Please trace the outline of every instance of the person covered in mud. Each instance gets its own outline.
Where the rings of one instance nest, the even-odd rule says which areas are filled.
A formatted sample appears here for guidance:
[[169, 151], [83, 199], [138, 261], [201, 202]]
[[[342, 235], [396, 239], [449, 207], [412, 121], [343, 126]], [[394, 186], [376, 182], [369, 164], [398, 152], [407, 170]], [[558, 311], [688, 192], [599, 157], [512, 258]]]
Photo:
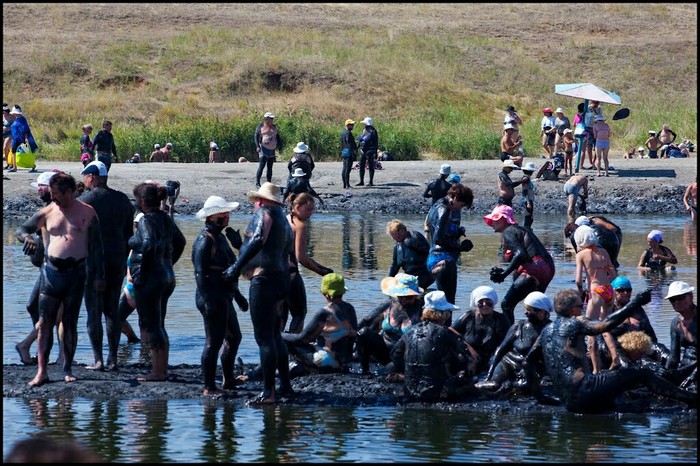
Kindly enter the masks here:
[[621, 323], [634, 312], [635, 308], [651, 301], [651, 291], [647, 290], [638, 294], [623, 308], [613, 313], [603, 320], [589, 320], [581, 315], [583, 304], [580, 294], [577, 290], [568, 289], [558, 292], [554, 299], [554, 309], [557, 315], [556, 319], [545, 327], [526, 358], [526, 371], [531, 390], [540, 403], [550, 404], [554, 401], [541, 390], [540, 380], [535, 370], [535, 362], [543, 357], [547, 373], [551, 380], [554, 393], [565, 406], [568, 411], [579, 413], [594, 413], [615, 410], [615, 398], [630, 390], [639, 387], [647, 387], [656, 394], [683, 402], [694, 409], [697, 405], [696, 394], [679, 388], [657, 375], [650, 368], [620, 368], [614, 371], [604, 371], [598, 374], [592, 374], [584, 340], [585, 335], [596, 335], [610, 330]]
[[642, 254], [638, 264], [638, 268], [642, 273], [646, 273], [654, 271], [659, 272], [668, 272], [676, 270], [674, 264], [678, 263], [677, 258], [669, 248], [663, 245], [663, 232], [655, 229], [650, 231], [647, 236], [647, 243], [649, 246]]
[[431, 198], [431, 203], [434, 204], [440, 199], [444, 197], [451, 185], [447, 180], [447, 178], [451, 173], [451, 166], [448, 164], [442, 164], [439, 171], [439, 176], [428, 184], [425, 189], [423, 195], [424, 198]]
[[[254, 213], [245, 231], [243, 244], [237, 261], [224, 271], [224, 277], [236, 283], [241, 274], [250, 280], [249, 294], [250, 312], [256, 342], [260, 351], [260, 362], [263, 378], [263, 392], [250, 402], [256, 404], [272, 404], [294, 394], [290, 379], [288, 361], [288, 350], [281, 335], [284, 304], [290, 291], [289, 268], [289, 258], [293, 253], [293, 233], [282, 208], [283, 204], [280, 187], [270, 182], [266, 182], [256, 191], [249, 191], [248, 198], [254, 205]], [[279, 371], [280, 383], [279, 389], [275, 388], [275, 372]]]
[[575, 240], [574, 235], [575, 230], [581, 225], [586, 225], [592, 228], [597, 239], [597, 244], [608, 252], [612, 263], [616, 270], [619, 268], [618, 257], [622, 242], [622, 233], [620, 227], [615, 224], [603, 216], [594, 216], [588, 217], [582, 214], [572, 223], [567, 224], [564, 229], [565, 238], [569, 238], [574, 251], [578, 252], [578, 247]]
[[[528, 387], [524, 367], [525, 358], [545, 326], [551, 322], [549, 316], [554, 311], [552, 299], [540, 292], [536, 291], [529, 294], [524, 301], [526, 318], [516, 321], [508, 330], [504, 338], [496, 349], [489, 362], [489, 368], [485, 380], [476, 384], [477, 388], [493, 391], [499, 390], [506, 382], [510, 382], [515, 388], [522, 391]], [[544, 367], [541, 363], [537, 369], [540, 374], [544, 374]]]
[[[221, 360], [223, 379], [222, 388], [226, 390], [235, 388], [234, 368], [236, 357], [242, 336], [233, 300], [235, 299], [241, 311], [246, 312], [248, 308], [248, 302], [238, 289], [232, 282], [224, 280], [222, 272], [236, 261], [236, 256], [227, 240], [228, 231], [235, 233], [229, 226], [230, 212], [239, 208], [239, 202], [228, 202], [220, 196], [210, 196], [195, 216], [206, 223], [194, 242], [191, 255], [196, 283], [195, 303], [204, 320], [205, 338], [205, 345], [201, 356], [202, 372], [205, 388], [203, 392], [204, 396], [213, 396], [221, 393], [216, 384], [215, 378], [216, 374], [217, 358], [222, 347]], [[238, 235], [238, 246], [240, 247], [240, 235]]]
[[495, 306], [498, 302], [498, 297], [496, 292], [491, 286], [479, 286], [473, 290], [470, 296], [470, 307], [451, 327], [461, 336], [467, 347], [470, 356], [469, 361], [473, 363], [473, 368], [469, 371], [478, 374], [484, 372], [489, 368], [489, 362], [506, 335], [509, 328], [509, 323], [507, 319], [502, 313], [495, 311]]
[[[127, 342], [131, 344], [140, 342], [141, 340], [135, 333], [132, 327], [128, 322], [128, 318], [136, 308], [136, 304], [134, 296], [135, 292], [133, 285], [133, 280], [129, 271], [131, 259], [133, 251], [129, 251], [129, 255], [127, 257], [125, 283], [119, 298], [118, 311], [119, 318], [121, 321], [121, 331], [127, 338]], [[133, 227], [134, 233], [138, 228], [139, 220], [143, 217], [143, 212], [138, 212], [134, 218], [133, 223]], [[140, 336], [144, 339], [144, 344], [147, 344], [147, 337], [145, 333]]]
[[472, 378], [462, 370], [464, 360], [470, 358], [466, 348], [458, 336], [445, 325], [448, 315], [459, 308], [447, 300], [443, 291], [428, 292], [424, 297], [424, 304], [421, 316], [421, 321], [411, 326], [393, 347], [391, 351], [391, 359], [399, 373], [404, 373], [403, 378], [394, 376], [391, 380], [403, 380], [406, 394], [411, 398], [426, 402], [433, 402], [455, 398], [473, 392]]
[[682, 281], [674, 281], [669, 286], [667, 296], [664, 298], [669, 300], [674, 310], [678, 315], [673, 318], [670, 325], [671, 334], [670, 349], [670, 356], [667, 361], [666, 365], [667, 369], [672, 369], [694, 363], [697, 363], [697, 306], [693, 301], [693, 292], [695, 288]]
[[337, 273], [330, 273], [323, 276], [321, 283], [320, 290], [326, 301], [326, 306], [317, 312], [301, 333], [284, 333], [282, 336], [286, 343], [289, 353], [300, 365], [299, 374], [319, 372], [325, 373], [347, 371], [347, 366], [353, 359], [353, 353], [357, 332], [358, 324], [355, 308], [350, 304], [342, 299], [346, 289], [344, 277]]
[[139, 381], [165, 381], [168, 375], [169, 339], [164, 323], [169, 299], [175, 289], [176, 281], [173, 266], [181, 256], [186, 244], [186, 240], [182, 232], [167, 213], [161, 209], [161, 201], [167, 197], [167, 189], [163, 186], [157, 186], [151, 183], [145, 182], [134, 186], [133, 193], [137, 207], [144, 215], [140, 220], [138, 228], [129, 240], [128, 244], [132, 251], [130, 262], [130, 272], [134, 286], [136, 306], [139, 317], [139, 325], [147, 335], [152, 365], [151, 373], [138, 378]]
[[[88, 285], [85, 289], [85, 305], [87, 312], [87, 331], [93, 352], [94, 362], [86, 368], [94, 370], [117, 369], [117, 353], [122, 326], [118, 311], [119, 297], [126, 272], [126, 263], [129, 252], [128, 242], [133, 233], [134, 208], [128, 196], [124, 193], [108, 186], [108, 172], [104, 162], [94, 161], [87, 165], [81, 172], [87, 191], [77, 199], [93, 207], [98, 214], [104, 251], [108, 252], [104, 258], [104, 268], [105, 287], [104, 291], [97, 293], [94, 287], [90, 286], [93, 277], [87, 276]], [[104, 314], [108, 351], [106, 366], [103, 359], [103, 331], [102, 322]]]
[[393, 347], [410, 326], [420, 321], [423, 303], [422, 296], [424, 290], [418, 286], [418, 277], [399, 272], [395, 277], [385, 277], [381, 282], [382, 293], [391, 297], [372, 311], [359, 322], [356, 347], [360, 360], [363, 374], [368, 374], [370, 359], [374, 358], [378, 363], [385, 366], [389, 365], [388, 369], [389, 373], [394, 373], [396, 368], [391, 363], [390, 353]]
[[392, 255], [392, 261], [389, 270], [388, 276], [393, 277], [402, 269], [406, 274], [417, 276], [419, 285], [422, 289], [427, 289], [430, 285], [434, 283], [435, 279], [426, 266], [430, 245], [423, 235], [417, 231], [410, 231], [403, 222], [397, 219], [393, 219], [388, 222], [386, 232], [395, 242]]
[[448, 301], [454, 304], [457, 290], [457, 263], [461, 252], [469, 252], [473, 247], [471, 240], [465, 239], [460, 242], [459, 238], [465, 235], [465, 229], [461, 224], [461, 209], [466, 208], [471, 208], [474, 197], [472, 190], [464, 185], [459, 184], [450, 187], [445, 196], [432, 205], [426, 217], [425, 221], [430, 247], [427, 263], [427, 267], [435, 279], [435, 283], [438, 290], [444, 291]]
[[286, 217], [293, 235], [293, 253], [289, 258], [289, 267], [290, 287], [288, 296], [285, 302], [282, 324], [283, 331], [290, 313], [292, 317], [289, 327], [289, 333], [300, 333], [304, 327], [304, 320], [307, 313], [307, 298], [305, 285], [299, 269], [299, 264], [312, 271], [322, 276], [332, 273], [333, 269], [321, 265], [308, 254], [307, 247], [308, 239], [307, 230], [308, 222], [313, 213], [315, 206], [314, 198], [308, 193], [292, 194], [288, 202], [290, 212]]
[[[36, 376], [28, 384], [32, 386], [41, 386], [49, 381], [47, 367], [53, 341], [52, 334], [54, 325], [63, 325], [63, 340], [58, 343], [63, 345], [63, 369], [65, 382], [73, 382], [77, 380], [72, 371], [72, 365], [77, 345], [77, 325], [87, 274], [95, 274], [93, 285], [97, 291], [104, 289], [104, 256], [98, 216], [94, 208], [75, 199], [75, 180], [70, 174], [56, 173], [49, 181], [52, 203], [42, 208], [16, 230], [16, 238], [24, 244], [24, 252], [31, 255], [37, 247], [35, 233], [41, 230], [47, 233], [43, 238], [45, 256], [43, 264], [39, 300], [39, 319], [37, 323], [38, 368]], [[62, 305], [63, 311], [59, 316], [59, 309]]]
[[296, 194], [307, 193], [317, 199], [321, 205], [321, 207], [324, 207], [324, 201], [315, 190], [311, 187], [310, 182], [303, 169], [296, 167], [287, 182], [284, 192], [283, 199], [285, 202], [291, 196]]
[[513, 216], [513, 211], [511, 207], [506, 205], [497, 205], [490, 214], [483, 217], [486, 224], [492, 227], [495, 232], [502, 234], [504, 249], [503, 258], [509, 262], [506, 268], [492, 267], [489, 278], [495, 283], [502, 283], [511, 272], [514, 274], [514, 280], [502, 301], [501, 308], [510, 325], [514, 322], [514, 307], [530, 293], [534, 291], [545, 292], [555, 273], [555, 267], [553, 258], [533, 231], [518, 225]]

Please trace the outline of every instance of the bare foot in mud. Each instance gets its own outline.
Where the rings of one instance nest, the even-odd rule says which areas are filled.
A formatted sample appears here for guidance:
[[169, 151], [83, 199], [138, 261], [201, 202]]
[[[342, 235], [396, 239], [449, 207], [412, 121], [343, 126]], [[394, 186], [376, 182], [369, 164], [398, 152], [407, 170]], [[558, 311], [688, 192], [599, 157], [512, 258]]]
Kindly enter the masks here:
[[43, 385], [49, 382], [49, 379], [47, 375], [43, 374], [37, 374], [35, 378], [32, 381], [28, 382], [28, 386], [33, 387], [38, 387]]
[[238, 384], [242, 384], [248, 381], [249, 377], [246, 375], [239, 375], [235, 377], [235, 382]]
[[276, 396], [272, 395], [266, 397], [263, 392], [259, 394], [259, 395], [255, 397], [248, 400], [245, 404], [252, 405], [268, 405], [275, 404], [277, 401]]
[[94, 364], [86, 366], [86, 369], [90, 370], [94, 370], [103, 371], [104, 369], [104, 365], [103, 361], [96, 361]]
[[138, 377], [137, 376], [137, 381], [166, 381], [167, 379], [167, 375], [164, 376], [158, 375], [152, 373], [144, 376]]
[[77, 381], [78, 379], [74, 375], [70, 374], [65, 374], [64, 377], [64, 381], [68, 383]]
[[204, 396], [215, 397], [219, 397], [225, 394], [224, 390], [216, 389], [210, 390], [206, 389], [202, 392]]
[[24, 365], [37, 365], [37, 357], [32, 358], [29, 352], [29, 347], [24, 346], [17, 343], [15, 348], [20, 357], [21, 361]]

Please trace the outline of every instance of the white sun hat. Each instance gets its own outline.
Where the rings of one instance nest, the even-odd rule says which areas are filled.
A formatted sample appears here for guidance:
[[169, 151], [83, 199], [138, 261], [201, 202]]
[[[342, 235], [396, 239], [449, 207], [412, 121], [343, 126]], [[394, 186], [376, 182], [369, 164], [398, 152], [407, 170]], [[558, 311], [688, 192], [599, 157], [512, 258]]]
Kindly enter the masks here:
[[664, 299], [669, 299], [673, 297], [682, 295], [693, 292], [696, 288], [689, 286], [689, 284], [683, 281], [674, 281], [669, 285], [668, 294]]
[[373, 126], [373, 119], [369, 117], [365, 117], [362, 121], [361, 123], [366, 125], [369, 126]]
[[302, 168], [298, 167], [293, 171], [292, 176], [293, 177], [302, 177], [306, 175]]
[[459, 307], [447, 301], [444, 291], [437, 290], [428, 293], [424, 295], [424, 304], [423, 309], [431, 309], [437, 311], [451, 311], [460, 309]]
[[303, 153], [308, 152], [309, 148], [304, 142], [299, 142], [293, 150], [293, 152], [298, 153]]
[[228, 202], [223, 198], [219, 196], [210, 196], [205, 202], [203, 208], [196, 213], [196, 217], [201, 220], [205, 220], [209, 216], [220, 213], [230, 212], [237, 209], [239, 206], [239, 202]]

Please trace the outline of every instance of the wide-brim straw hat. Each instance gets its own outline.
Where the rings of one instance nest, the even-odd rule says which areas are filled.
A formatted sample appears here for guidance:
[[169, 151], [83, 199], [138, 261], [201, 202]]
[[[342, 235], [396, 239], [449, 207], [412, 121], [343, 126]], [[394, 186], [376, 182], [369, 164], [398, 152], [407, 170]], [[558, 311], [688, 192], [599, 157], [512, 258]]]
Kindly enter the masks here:
[[386, 277], [382, 279], [380, 287], [383, 294], [394, 297], [403, 296], [421, 296], [424, 290], [418, 286], [418, 278], [415, 276], [403, 273], [399, 273], [393, 277]]
[[248, 197], [251, 202], [254, 202], [260, 198], [269, 200], [278, 204], [283, 205], [282, 195], [280, 187], [270, 182], [266, 182], [256, 191], [252, 191], [248, 192]]
[[205, 202], [203, 208], [196, 213], [196, 217], [201, 220], [205, 220], [209, 216], [221, 213], [227, 213], [237, 209], [239, 206], [239, 202], [228, 202], [220, 196], [210, 196]]

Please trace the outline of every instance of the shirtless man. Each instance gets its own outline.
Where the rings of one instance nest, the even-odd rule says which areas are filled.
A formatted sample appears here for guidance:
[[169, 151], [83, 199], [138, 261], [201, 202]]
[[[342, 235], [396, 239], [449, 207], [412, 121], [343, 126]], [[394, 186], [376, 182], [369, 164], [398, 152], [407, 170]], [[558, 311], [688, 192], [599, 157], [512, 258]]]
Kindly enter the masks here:
[[597, 335], [610, 330], [620, 324], [640, 306], [650, 302], [652, 291], [648, 290], [635, 296], [626, 306], [602, 320], [590, 320], [580, 315], [583, 304], [579, 293], [575, 290], [562, 290], [554, 297], [554, 307], [557, 317], [553, 322], [545, 327], [528, 355], [526, 364], [528, 376], [533, 393], [540, 402], [551, 403], [551, 399], [542, 394], [536, 370], [538, 358], [543, 358], [547, 373], [552, 381], [552, 388], [569, 411], [583, 413], [610, 411], [615, 408], [615, 398], [629, 390], [641, 386], [645, 386], [657, 394], [687, 403], [691, 407], [697, 407], [696, 393], [680, 389], [657, 375], [649, 368], [630, 367], [591, 375], [584, 340], [584, 335]]
[[649, 138], [646, 140], [645, 145], [648, 150], [648, 157], [654, 159], [658, 158], [658, 151], [662, 145], [659, 139], [658, 139], [654, 130], [649, 130], [648, 135], [649, 133]]
[[512, 159], [503, 161], [503, 167], [501, 172], [499, 172], [497, 183], [499, 196], [498, 198], [497, 205], [503, 205], [512, 206], [512, 200], [515, 196], [515, 192], [514, 188], [530, 181], [528, 177], [523, 177], [517, 181], [512, 180], [509, 175], [514, 170], [520, 170], [520, 167]]
[[58, 173], [50, 179], [50, 189], [53, 202], [40, 210], [16, 230], [16, 238], [25, 244], [25, 249], [31, 251], [37, 248], [33, 234], [42, 229], [46, 257], [42, 266], [42, 282], [39, 301], [38, 342], [38, 371], [30, 386], [40, 386], [48, 381], [47, 364], [53, 342], [52, 335], [53, 328], [57, 323], [58, 309], [63, 304], [63, 314], [59, 323], [63, 323], [63, 369], [65, 382], [72, 382], [76, 380], [72, 373], [72, 365], [77, 345], [77, 324], [88, 268], [96, 278], [94, 284], [96, 291], [101, 292], [104, 288], [103, 248], [98, 217], [93, 207], [75, 199], [75, 180], [70, 174]]
[[[583, 300], [586, 296], [588, 301], [585, 315], [589, 319], [596, 320], [603, 319], [611, 313], [613, 306], [614, 295], [611, 282], [617, 276], [608, 252], [597, 244], [596, 236], [592, 228], [586, 225], [581, 225], [576, 229], [574, 236], [579, 250], [576, 255], [576, 266], [575, 281]], [[600, 357], [594, 336], [588, 336], [589, 351], [592, 363], [592, 374], [598, 374], [601, 369]], [[620, 363], [614, 338], [608, 331], [602, 334], [612, 358], [610, 369], [616, 368]], [[588, 282], [588, 289], [584, 292], [583, 283], [583, 277], [584, 271]]]
[[513, 137], [517, 129], [511, 124], [505, 124], [503, 134], [501, 141], [501, 155], [500, 157], [501, 161], [511, 160], [518, 166], [522, 165], [523, 157], [519, 154], [518, 150], [522, 145], [522, 139]]
[[567, 223], [574, 223], [576, 216], [576, 204], [579, 197], [584, 201], [588, 198], [588, 178], [584, 175], [574, 174], [565, 182], [564, 189], [565, 193], [568, 197], [567, 216]]
[[684, 194], [683, 199], [684, 204], [686, 211], [690, 213], [692, 222], [697, 222], [697, 176], [696, 180], [688, 186]]

